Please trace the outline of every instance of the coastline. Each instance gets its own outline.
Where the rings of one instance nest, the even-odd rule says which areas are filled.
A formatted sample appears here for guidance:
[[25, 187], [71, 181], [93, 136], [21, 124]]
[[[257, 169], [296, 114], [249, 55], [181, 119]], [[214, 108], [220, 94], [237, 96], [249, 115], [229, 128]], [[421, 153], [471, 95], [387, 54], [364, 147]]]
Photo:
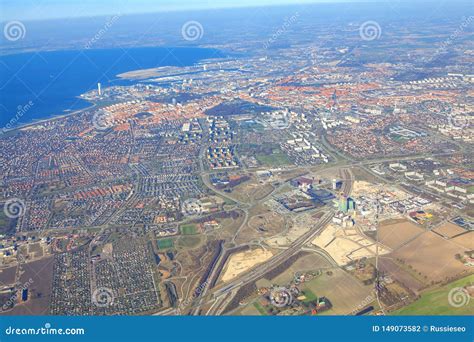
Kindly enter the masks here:
[[94, 109], [97, 105], [97, 104], [89, 102], [90, 106], [68, 113], [53, 116], [48, 118], [42, 119], [33, 120], [32, 122], [19, 125], [19, 126], [6, 130], [2, 130], [0, 136], [21, 130], [25, 130], [31, 127], [38, 125], [40, 125], [47, 122], [52, 122], [71, 116], [76, 115], [87, 110]]
[[[19, 113], [17, 103], [23, 103], [30, 104], [30, 98], [20, 96], [13, 101], [9, 101], [18, 90], [14, 87], [3, 89], [7, 95], [4, 105], [5, 113], [1, 114], [5, 121], [0, 123], [0, 134], [4, 135], [19, 130], [26, 129], [85, 111], [90, 110], [98, 105], [80, 98], [80, 95], [89, 89], [91, 83], [98, 81], [103, 75], [98, 75], [84, 64], [79, 67], [79, 75], [84, 72], [84, 76], [78, 77], [78, 72], [62, 73], [54, 68], [58, 65], [62, 65], [64, 61], [71, 57], [72, 50], [59, 50], [51, 49], [47, 58], [55, 67], [42, 70], [42, 74], [37, 77], [45, 84], [45, 88], [51, 89], [41, 100], [34, 112], [38, 111], [38, 115], [33, 113], [26, 115]], [[171, 68], [191, 67], [203, 61], [208, 61], [226, 57], [222, 53], [216, 54], [217, 49], [210, 47], [184, 47], [179, 46], [174, 48], [182, 50], [182, 58], [184, 65], [178, 64], [173, 60], [169, 59], [164, 47], [145, 47], [137, 47], [131, 51], [142, 56], [141, 67], [137, 68], [136, 62], [132, 63], [125, 61], [117, 65], [115, 69], [110, 71], [108, 77], [118, 83], [135, 83], [150, 77], [125, 77], [129, 73], [148, 74], [152, 70], [157, 70]], [[92, 60], [102, 65], [111, 58], [115, 58], [118, 52], [116, 48], [109, 48], [105, 49], [92, 49]], [[0, 58], [9, 57], [8, 64], [13, 71], [16, 67], [22, 67], [20, 61], [11, 57], [15, 55], [28, 55], [33, 51], [24, 51], [20, 53], [13, 53], [9, 55], [0, 54]], [[85, 100], [80, 109], [66, 110], [72, 106], [68, 101], [74, 98]], [[51, 87], [51, 78], [55, 75], [62, 75], [59, 85], [63, 87]], [[36, 61], [29, 64], [29, 68], [42, 67], [44, 63]], [[70, 89], [77, 87], [78, 92], [69, 90], [63, 92], [64, 86]], [[17, 113], [12, 119], [8, 119], [9, 112]], [[159, 63], [155, 61], [157, 57], [162, 57]], [[75, 87], [68, 87], [73, 83]], [[66, 100], [64, 106], [61, 101]], [[45, 105], [52, 102], [51, 106]], [[24, 70], [27, 72], [32, 70]]]

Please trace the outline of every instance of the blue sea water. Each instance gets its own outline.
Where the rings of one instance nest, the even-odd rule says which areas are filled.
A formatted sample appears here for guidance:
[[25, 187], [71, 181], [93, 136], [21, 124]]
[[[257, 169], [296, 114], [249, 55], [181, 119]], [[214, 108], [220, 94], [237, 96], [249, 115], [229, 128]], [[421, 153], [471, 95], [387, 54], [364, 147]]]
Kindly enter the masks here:
[[185, 66], [192, 65], [204, 59], [223, 57], [222, 53], [213, 49], [191, 48], [177, 48], [152, 47], [142, 48], [123, 49], [119, 48], [76, 51], [72, 50], [64, 51], [36, 52], [0, 56], [0, 127], [5, 127], [13, 118], [20, 117], [16, 125], [28, 123], [88, 107], [90, 104], [76, 97], [81, 94], [97, 87], [97, 83], [101, 82], [104, 87], [117, 84], [131, 84], [130, 81], [116, 79], [116, 75], [127, 71], [164, 66]]

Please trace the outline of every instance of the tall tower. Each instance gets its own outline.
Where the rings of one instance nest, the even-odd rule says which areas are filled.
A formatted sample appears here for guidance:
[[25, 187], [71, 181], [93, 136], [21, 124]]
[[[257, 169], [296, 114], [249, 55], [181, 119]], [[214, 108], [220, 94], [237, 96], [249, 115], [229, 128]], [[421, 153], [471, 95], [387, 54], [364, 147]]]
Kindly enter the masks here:
[[101, 88], [101, 84], [100, 81], [97, 85], [98, 95], [101, 96], [102, 95]]

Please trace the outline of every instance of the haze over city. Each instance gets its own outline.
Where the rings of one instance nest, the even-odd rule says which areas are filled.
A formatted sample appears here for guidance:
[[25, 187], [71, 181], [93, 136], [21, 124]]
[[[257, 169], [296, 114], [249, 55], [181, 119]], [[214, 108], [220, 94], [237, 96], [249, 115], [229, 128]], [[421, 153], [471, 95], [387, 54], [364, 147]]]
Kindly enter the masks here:
[[[354, 333], [362, 340], [362, 331], [396, 333], [376, 319], [389, 316], [405, 332], [433, 338], [447, 332], [465, 340], [470, 330], [465, 318], [473, 314], [474, 273], [473, 64], [474, 53], [472, 4], [468, 2], [416, 1], [191, 1], [5, 1], [1, 3], [0, 72], [0, 317], [98, 317], [163, 316], [200, 316], [207, 325], [208, 317], [300, 316], [289, 331], [307, 339], [303, 319], [329, 317], [353, 322], [351, 316], [368, 318]], [[350, 329], [322, 329], [326, 339], [337, 336], [347, 341]], [[396, 320], [423, 315], [430, 323]], [[456, 316], [456, 325], [434, 320]]]

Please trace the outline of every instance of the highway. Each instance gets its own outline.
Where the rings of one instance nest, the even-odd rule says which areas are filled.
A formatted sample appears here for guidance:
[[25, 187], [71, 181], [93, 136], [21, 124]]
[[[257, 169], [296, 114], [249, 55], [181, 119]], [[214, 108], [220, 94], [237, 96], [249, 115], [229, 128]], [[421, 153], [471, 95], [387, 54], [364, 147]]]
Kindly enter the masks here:
[[[302, 250], [308, 249], [304, 246], [316, 237], [325, 227], [331, 220], [334, 215], [334, 210], [330, 209], [309, 231], [301, 236], [296, 240], [287, 248], [264, 263], [257, 266], [226, 284], [213, 288], [205, 286], [199, 298], [191, 310], [191, 315], [213, 315], [222, 313], [240, 288], [259, 279], [268, 271], [278, 266], [292, 256]], [[333, 165], [325, 167], [318, 166], [317, 171], [310, 168], [304, 168], [306, 171], [311, 172], [334, 169], [339, 172], [338, 178], [343, 181], [341, 192], [344, 196], [349, 196], [352, 190], [354, 180], [354, 176], [351, 170], [354, 167], [360, 167], [371, 174], [374, 174], [367, 166], [371, 164], [395, 161], [423, 159], [426, 155], [414, 155], [406, 157], [393, 157], [362, 161], [348, 160], [338, 165]], [[255, 201], [251, 203], [245, 203], [237, 200], [231, 197], [227, 194], [212, 187], [208, 177], [210, 173], [205, 170], [203, 163], [202, 154], [200, 159], [202, 179], [204, 183], [211, 191], [236, 203], [235, 208], [244, 211], [245, 218], [238, 231], [244, 226], [248, 218], [248, 209], [253, 205], [260, 201]], [[203, 306], [207, 306], [206, 312], [202, 312]], [[388, 181], [379, 176], [384, 183]], [[265, 197], [266, 200], [271, 194]]]
[[[315, 238], [325, 227], [331, 220], [334, 215], [334, 209], [330, 209], [309, 231], [298, 238], [286, 249], [274, 256], [266, 262], [255, 267], [247, 272], [227, 283], [218, 287], [211, 289], [206, 286], [198, 302], [191, 311], [193, 315], [200, 315], [204, 305], [211, 305], [204, 314], [208, 315], [221, 314], [240, 288], [259, 279], [270, 270], [278, 266], [289, 258], [305, 248], [304, 246]], [[343, 195], [348, 196], [351, 194], [354, 180], [354, 176], [351, 170], [352, 167], [360, 167], [372, 174], [374, 173], [366, 166], [371, 164], [395, 161], [423, 159], [426, 155], [414, 155], [406, 157], [397, 157], [381, 158], [372, 160], [358, 161], [345, 158], [345, 162], [339, 165], [334, 165], [327, 167], [318, 167], [319, 170], [337, 169], [339, 172], [339, 179], [343, 181], [341, 191]], [[236, 207], [244, 211], [246, 218], [240, 228], [244, 225], [248, 218], [248, 210], [251, 205], [256, 203], [244, 203], [236, 200], [225, 193], [213, 188], [209, 181], [208, 177], [209, 173], [205, 172], [203, 163], [201, 165], [202, 177], [205, 185], [214, 192], [237, 203]], [[307, 171], [314, 171], [310, 168], [306, 168]], [[378, 177], [385, 181], [382, 177]]]
[[[222, 304], [223, 303], [227, 304], [227, 300], [223, 299], [223, 295], [225, 297], [229, 295], [229, 293], [235, 291], [242, 286], [246, 285], [261, 278], [266, 273], [270, 270], [276, 267], [300, 251], [302, 247], [314, 239], [326, 226], [331, 220], [334, 215], [334, 211], [331, 209], [307, 232], [294, 241], [287, 249], [274, 256], [266, 262], [257, 266], [248, 272], [226, 284], [225, 286], [214, 290], [213, 294], [214, 300], [222, 302], [219, 304], [213, 304], [212, 309], [217, 310], [223, 309]], [[199, 312], [196, 307], [194, 313]], [[231, 295], [229, 299], [233, 297]]]
[[[200, 315], [203, 304], [209, 303], [205, 299], [209, 295], [215, 299], [211, 307], [205, 315], [221, 313], [229, 301], [233, 298], [235, 293], [239, 288], [260, 278], [266, 273], [300, 251], [306, 244], [314, 239], [325, 227], [331, 220], [335, 212], [331, 209], [306, 233], [301, 236], [296, 240], [284, 251], [276, 255], [266, 262], [257, 266], [248, 272], [228, 283], [224, 287], [218, 288], [213, 291], [206, 286], [203, 290], [197, 305], [193, 307], [191, 313], [194, 315]], [[349, 196], [351, 192], [353, 184], [353, 174], [349, 168], [342, 168], [340, 173], [343, 183], [341, 190], [345, 196]], [[204, 184], [213, 191], [235, 201], [226, 194], [221, 193], [212, 187], [207, 176], [207, 175], [202, 176]], [[248, 203], [237, 202], [239, 208], [244, 211], [246, 218], [238, 231], [242, 228], [248, 218]], [[202, 172], [205, 167], [201, 164]]]

